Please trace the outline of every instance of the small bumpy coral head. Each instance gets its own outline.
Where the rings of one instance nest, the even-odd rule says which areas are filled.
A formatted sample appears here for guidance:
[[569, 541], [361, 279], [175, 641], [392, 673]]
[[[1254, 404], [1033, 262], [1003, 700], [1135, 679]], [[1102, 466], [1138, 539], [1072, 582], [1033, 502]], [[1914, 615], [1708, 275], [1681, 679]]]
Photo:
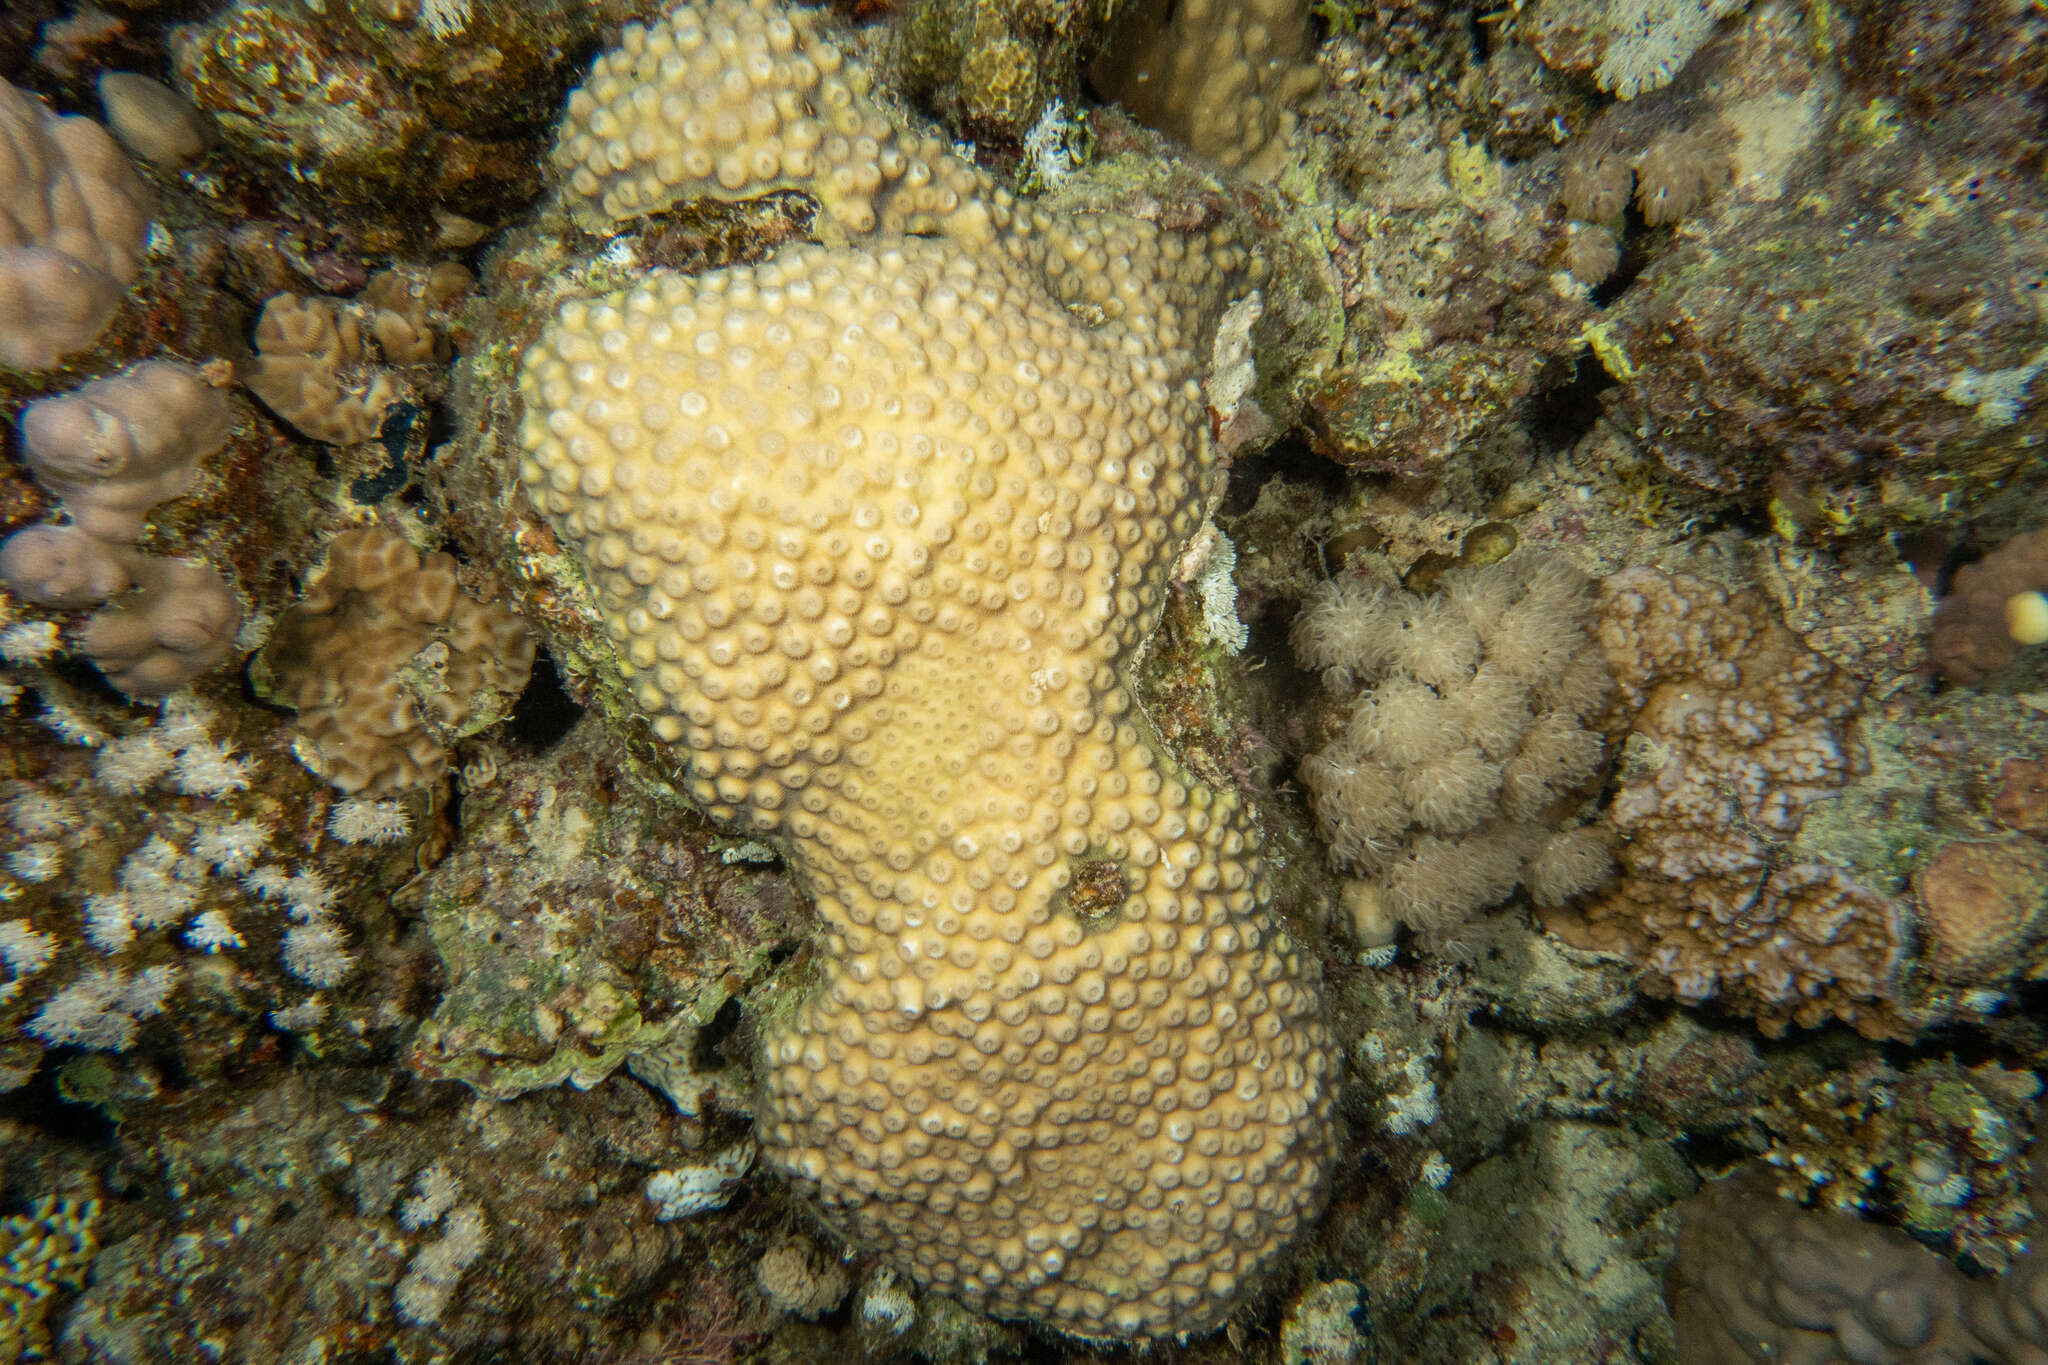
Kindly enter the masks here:
[[[1198, 347], [1173, 308], [1144, 304], [1156, 269], [1204, 280], [1202, 252], [1130, 224], [1092, 263], [1119, 308], [1067, 309], [1086, 234], [964, 209], [952, 221], [1016, 235], [873, 236], [856, 246], [786, 246], [763, 264], [688, 277], [656, 272], [633, 290], [565, 306], [523, 360], [522, 485], [579, 560], [651, 731], [687, 756], [690, 790], [714, 814], [781, 841], [823, 919], [821, 966], [805, 997], [764, 1025], [763, 1153], [854, 1237], [946, 1294], [1091, 1337], [1164, 1336], [1213, 1328], [1315, 1209], [1332, 1142], [1331, 1056], [1309, 961], [1273, 921], [1254, 829], [1234, 796], [1201, 787], [1157, 748], [1122, 676], [1160, 616], [1173, 562], [1221, 481], [1194, 377]], [[727, 0], [682, 7], [628, 51], [703, 42], [748, 72], [826, 66], [815, 45], [778, 58], [779, 10]], [[866, 166], [857, 138], [837, 150]]]

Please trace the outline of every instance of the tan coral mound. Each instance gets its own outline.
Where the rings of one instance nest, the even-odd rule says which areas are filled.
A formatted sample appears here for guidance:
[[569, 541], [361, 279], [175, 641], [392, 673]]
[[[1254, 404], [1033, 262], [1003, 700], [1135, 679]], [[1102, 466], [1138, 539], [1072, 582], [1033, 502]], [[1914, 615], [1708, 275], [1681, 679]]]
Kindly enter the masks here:
[[[655, 271], [635, 290], [565, 306], [524, 358], [521, 481], [583, 566], [650, 728], [688, 754], [690, 790], [717, 816], [780, 839], [825, 922], [815, 983], [764, 1027], [763, 1152], [853, 1236], [945, 1293], [1091, 1336], [1166, 1335], [1212, 1328], [1315, 1208], [1331, 1142], [1330, 1054], [1310, 964], [1271, 919], [1255, 831], [1236, 797], [1200, 786], [1158, 750], [1122, 676], [1159, 619], [1173, 562], [1221, 481], [1195, 378], [1238, 250], [1107, 216], [1075, 225], [1012, 212], [993, 194], [943, 217], [941, 238], [878, 235], [857, 247], [788, 246], [763, 264], [688, 278]], [[675, 30], [731, 28], [737, 58], [785, 32], [779, 11], [725, 1], [677, 11]], [[846, 163], [819, 160], [816, 177], [836, 185]]]
[[2030, 951], [2048, 929], [2048, 848], [2031, 839], [2011, 837], [1999, 840], [1950, 842], [1914, 875], [1915, 888], [1929, 969], [1944, 980], [1965, 985], [1999, 985], [2027, 966]]
[[1734, 592], [1693, 576], [1637, 567], [1604, 579], [1601, 636], [1630, 727], [1609, 820], [1620, 838], [1621, 879], [1575, 910], [1547, 913], [1546, 927], [1578, 946], [1623, 951], [1648, 968], [1645, 988], [1696, 1004], [1712, 998], [1754, 1018], [1767, 1035], [1839, 1018], [1872, 1037], [1912, 1033], [1897, 1006], [1904, 913], [1902, 905], [1826, 864], [1796, 861], [1786, 852], [1814, 802], [1826, 799], [1869, 765], [1850, 727], [1861, 697], [1859, 687], [1792, 634], [1755, 591]]
[[627, 25], [618, 47], [598, 59], [584, 84], [572, 93], [553, 154], [573, 217], [586, 231], [606, 232], [612, 224], [708, 194], [735, 199], [800, 187], [820, 201], [828, 234], [930, 231], [935, 218], [955, 213], [974, 192], [975, 176], [934, 137], [919, 138], [897, 129], [866, 100], [867, 74], [848, 65], [839, 48], [819, 35], [817, 13], [726, 0], [675, 6], [660, 23]]
[[301, 761], [345, 794], [375, 797], [434, 784], [447, 768], [449, 739], [494, 719], [505, 701], [522, 690], [534, 659], [534, 645], [522, 621], [503, 604], [479, 602], [460, 591], [454, 559], [439, 553], [422, 556], [403, 538], [378, 526], [343, 533], [329, 547], [324, 574], [279, 618], [262, 655], [262, 670], [275, 697], [299, 711]]
[[140, 267], [155, 198], [110, 134], [88, 118], [52, 114], [35, 98], [0, 79], [0, 364], [31, 370], [53, 366], [65, 355], [90, 345], [113, 314]]

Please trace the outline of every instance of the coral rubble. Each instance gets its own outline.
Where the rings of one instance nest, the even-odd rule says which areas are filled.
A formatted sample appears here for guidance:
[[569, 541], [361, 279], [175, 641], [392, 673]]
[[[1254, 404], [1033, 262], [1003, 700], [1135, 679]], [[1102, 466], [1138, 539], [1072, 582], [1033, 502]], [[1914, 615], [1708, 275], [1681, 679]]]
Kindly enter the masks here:
[[1789, 633], [1755, 591], [1733, 593], [1695, 577], [1634, 568], [1604, 580], [1601, 634], [1628, 719], [1620, 781], [1608, 815], [1620, 836], [1621, 881], [1575, 910], [1552, 911], [1545, 923], [1580, 946], [1623, 946], [1650, 970], [1651, 987], [1694, 1003], [1712, 998], [1754, 1016], [1767, 1032], [1838, 1017], [1873, 1035], [1912, 1032], [1898, 1012], [1899, 975], [1905, 944], [1904, 906], [1837, 866], [1781, 860], [1776, 851], [1798, 830], [1809, 807], [1868, 768], [1849, 724], [1858, 700], [1857, 686]]

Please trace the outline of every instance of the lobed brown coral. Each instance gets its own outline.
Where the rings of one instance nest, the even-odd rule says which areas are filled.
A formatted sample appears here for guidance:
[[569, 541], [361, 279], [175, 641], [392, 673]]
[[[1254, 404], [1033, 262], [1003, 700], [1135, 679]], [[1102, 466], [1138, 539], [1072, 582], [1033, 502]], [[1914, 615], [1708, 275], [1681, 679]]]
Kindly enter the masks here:
[[267, 299], [253, 338], [257, 357], [243, 381], [262, 402], [304, 435], [342, 446], [370, 439], [378, 434], [386, 413], [403, 392], [389, 367], [446, 362], [450, 347], [441, 326], [443, 310], [466, 294], [475, 281], [462, 266], [445, 262], [428, 270], [392, 268], [372, 278], [355, 301], [282, 294]]
[[1450, 570], [1428, 596], [1348, 579], [1327, 582], [1314, 593], [1292, 629], [1294, 651], [1341, 698], [1342, 730], [1329, 745], [1303, 762], [1302, 775], [1334, 858], [1367, 880], [1351, 894], [1360, 936], [1375, 939], [1374, 918], [1383, 911], [1440, 948], [1478, 911], [1501, 902], [1522, 882], [1543, 905], [1556, 905], [1604, 881], [1613, 866], [1604, 844], [1559, 810], [1562, 799], [1600, 767], [1604, 742], [1587, 724], [1610, 690], [1605, 663], [1588, 629], [1593, 611], [1589, 580], [1560, 560], [1524, 553], [1488, 566]]
[[218, 571], [201, 562], [158, 558], [138, 552], [131, 544], [145, 533], [151, 508], [190, 491], [199, 461], [225, 444], [231, 421], [226, 401], [197, 368], [171, 361], [152, 360], [28, 406], [21, 419], [27, 464], [39, 484], [58, 496], [71, 524], [30, 526], [0, 543], [0, 583], [38, 605], [68, 610], [112, 602], [88, 621], [80, 639], [86, 653], [122, 691], [137, 697], [162, 697], [229, 658], [242, 613], [234, 588]]
[[1102, 38], [1102, 25], [1116, 8], [1112, 0], [917, 0], [897, 30], [892, 55], [906, 93], [935, 106], [964, 136], [1015, 146], [1022, 143], [1050, 102], [1077, 98], [1080, 68]]
[[[565, 305], [524, 358], [521, 483], [582, 567], [651, 731], [687, 758], [689, 789], [714, 815], [776, 839], [815, 897], [824, 928], [815, 984], [764, 1025], [763, 1153], [853, 1236], [947, 1294], [1093, 1336], [1162, 1336], [1214, 1326], [1313, 1211], [1331, 1144], [1330, 1058], [1311, 964], [1273, 920], [1255, 832], [1238, 797], [1204, 788], [1157, 748], [1133, 705], [1125, 672], [1159, 620], [1176, 554], [1200, 524], [1221, 477], [1196, 379], [1242, 249], [1104, 214], [1071, 221], [1017, 211], [957, 162], [900, 160], [903, 134], [865, 141], [856, 78], [804, 19], [759, 0], [703, 0], [603, 57], [565, 125], [570, 203], [599, 217], [704, 189], [756, 193], [791, 176], [790, 149], [754, 160], [765, 129], [828, 131], [804, 168], [839, 234], [882, 228], [856, 246], [785, 245], [761, 264], [686, 277], [656, 271], [631, 290]], [[631, 143], [599, 115], [659, 108], [708, 44], [737, 72], [705, 102], [751, 101]], [[1091, 862], [1116, 866], [1118, 894], [1077, 906], [1071, 889]], [[781, 114], [818, 90], [845, 133]], [[616, 136], [628, 166], [607, 180], [585, 153]], [[901, 194], [915, 192], [937, 236], [896, 235], [918, 213]]]
[[259, 659], [259, 682], [271, 696], [299, 711], [300, 757], [307, 767], [347, 795], [377, 797], [437, 783], [446, 770], [451, 740], [491, 722], [525, 685], [536, 648], [521, 619], [502, 604], [480, 602], [461, 591], [453, 557], [439, 553], [423, 556], [401, 537], [379, 526], [342, 533], [329, 545], [323, 574], [309, 584], [300, 601], [281, 615]]
[[[2048, 933], [2048, 844], [2017, 834], [1995, 839], [1951, 841], [1915, 872], [1914, 883], [1928, 968], [1938, 977], [1960, 986], [1999, 986], [2021, 973], [2036, 974], [2035, 948]], [[2001, 799], [2025, 776], [2026, 765], [2009, 759]], [[2000, 815], [2025, 821], [2025, 812], [2010, 801], [2003, 801]]]
[[1993, 1365], [2036, 1365], [2048, 1340], [2048, 1256], [2037, 1250], [2019, 1259], [2000, 1280], [1970, 1280], [1904, 1233], [1839, 1213], [1809, 1212], [1775, 1196], [1771, 1171], [1755, 1170], [1708, 1185], [1682, 1208], [1677, 1254], [1666, 1275], [1666, 1295], [1675, 1319], [1679, 1365], [1761, 1365], [1794, 1360], [1807, 1365], [1942, 1365], [1963, 1360]]
[[1953, 585], [1935, 613], [1928, 653], [1936, 668], [1952, 682], [1971, 686], [2015, 662], [2021, 645], [2048, 642], [2048, 633], [2034, 618], [2048, 621], [2048, 606], [2034, 607], [2048, 589], [2048, 528], [2018, 534], [1999, 549], [1956, 572]]
[[141, 264], [155, 198], [111, 136], [90, 119], [52, 114], [35, 98], [0, 79], [0, 364], [22, 369], [42, 369], [91, 344], [113, 314]]
[[1711, 998], [1754, 1018], [1768, 1034], [1837, 1017], [1876, 1037], [1908, 1032], [1895, 997], [1905, 929], [1902, 906], [1833, 866], [1787, 860], [1784, 851], [1812, 806], [1868, 767], [1850, 726], [1861, 698], [1859, 685], [1800, 643], [1754, 590], [1735, 592], [1693, 576], [1636, 567], [1603, 580], [1600, 636], [1619, 687], [1618, 709], [1628, 725], [1619, 784], [1608, 811], [1623, 876], [1579, 908], [1546, 914], [1546, 926], [1576, 946], [1623, 951], [1648, 969], [1647, 988], [1695, 1004]]

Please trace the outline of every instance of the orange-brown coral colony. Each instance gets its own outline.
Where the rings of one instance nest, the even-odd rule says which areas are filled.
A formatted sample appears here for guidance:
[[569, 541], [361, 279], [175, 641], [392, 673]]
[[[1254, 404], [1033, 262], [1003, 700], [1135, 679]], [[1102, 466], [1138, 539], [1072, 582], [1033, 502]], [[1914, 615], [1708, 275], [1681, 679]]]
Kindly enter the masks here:
[[[755, 142], [818, 147], [817, 178], [839, 188], [842, 225], [883, 228], [853, 247], [789, 246], [761, 265], [686, 277], [655, 271], [634, 290], [565, 306], [524, 359], [523, 484], [582, 563], [651, 729], [689, 755], [692, 793], [717, 815], [778, 836], [817, 901], [825, 951], [813, 988], [765, 1026], [764, 1152], [858, 1239], [947, 1293], [1090, 1336], [1174, 1334], [1213, 1326], [1313, 1209], [1331, 1144], [1330, 1056], [1310, 964], [1271, 919], [1256, 834], [1236, 797], [1202, 787], [1155, 747], [1123, 676], [1158, 621], [1172, 565], [1221, 477], [1193, 378], [1236, 248], [1105, 215], [1072, 224], [1012, 211], [1005, 199], [942, 205], [941, 237], [900, 237], [854, 202], [860, 185], [975, 184], [968, 167], [909, 160], [887, 139], [862, 142], [876, 115], [844, 84], [820, 118], [776, 130], [775, 87], [838, 69], [806, 16], [722, 0], [682, 7], [627, 47], [686, 65], [706, 53], [762, 90]], [[599, 143], [625, 119], [579, 96], [564, 145]], [[1062, 304], [1076, 293], [1097, 301], [1086, 320]], [[616, 86], [631, 63], [605, 61], [598, 73]]]

